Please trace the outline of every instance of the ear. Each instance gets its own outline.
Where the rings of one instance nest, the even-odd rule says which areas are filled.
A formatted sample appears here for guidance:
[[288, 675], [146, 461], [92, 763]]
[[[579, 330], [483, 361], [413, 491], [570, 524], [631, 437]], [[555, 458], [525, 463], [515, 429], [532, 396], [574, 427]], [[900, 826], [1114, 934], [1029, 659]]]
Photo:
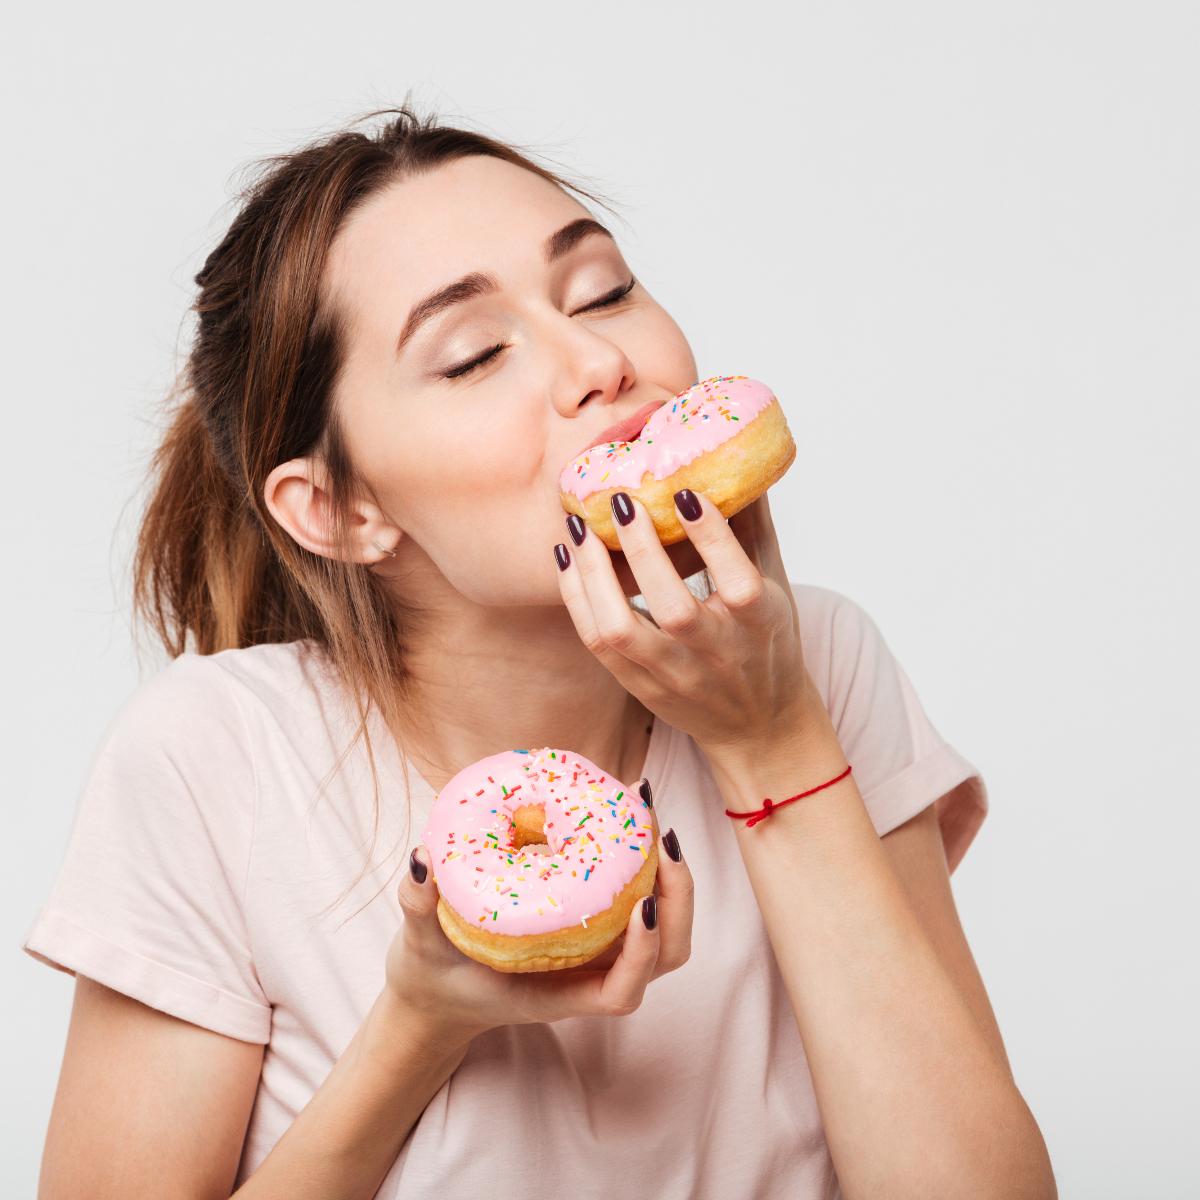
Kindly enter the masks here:
[[310, 456], [292, 459], [274, 468], [266, 480], [264, 491], [265, 504], [274, 518], [298, 544], [318, 555], [363, 563], [375, 563], [390, 557], [403, 532], [386, 517], [377, 505], [365, 499], [355, 501], [347, 519], [350, 545], [346, 551], [336, 545], [330, 482], [326, 466], [320, 458]]

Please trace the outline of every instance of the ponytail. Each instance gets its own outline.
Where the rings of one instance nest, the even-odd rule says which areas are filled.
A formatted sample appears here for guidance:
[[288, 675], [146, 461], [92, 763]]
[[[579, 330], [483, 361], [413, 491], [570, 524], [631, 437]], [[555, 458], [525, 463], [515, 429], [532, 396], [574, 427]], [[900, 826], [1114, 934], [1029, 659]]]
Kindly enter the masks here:
[[258, 608], [270, 589], [273, 551], [252, 509], [218, 461], [211, 438], [194, 397], [185, 391], [151, 462], [152, 492], [139, 529], [133, 566], [134, 607], [174, 657], [189, 649], [205, 655], [268, 640]]

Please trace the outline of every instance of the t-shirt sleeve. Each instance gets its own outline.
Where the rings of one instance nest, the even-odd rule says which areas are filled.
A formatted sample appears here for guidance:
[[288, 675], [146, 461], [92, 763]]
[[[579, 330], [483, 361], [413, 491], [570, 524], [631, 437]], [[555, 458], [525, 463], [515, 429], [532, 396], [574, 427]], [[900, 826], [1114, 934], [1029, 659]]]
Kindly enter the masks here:
[[36, 959], [70, 974], [80, 973], [166, 1013], [241, 1040], [265, 1044], [269, 1039], [272, 1010], [255, 973], [242, 902], [250, 859], [257, 792], [253, 759], [233, 682], [212, 658], [187, 652], [137, 688], [112, 721], [96, 753], [78, 803], [66, 852], [56, 879], [21, 948]]
[[876, 831], [882, 837], [933, 803], [936, 808], [949, 870], [954, 871], [981, 827], [988, 810], [987, 788], [979, 770], [939, 734], [925, 711], [908, 676], [891, 651], [874, 620], [857, 603], [842, 594], [825, 591], [831, 602], [827, 608], [827, 645], [819, 659], [825, 678], [816, 680], [826, 695], [828, 709]]

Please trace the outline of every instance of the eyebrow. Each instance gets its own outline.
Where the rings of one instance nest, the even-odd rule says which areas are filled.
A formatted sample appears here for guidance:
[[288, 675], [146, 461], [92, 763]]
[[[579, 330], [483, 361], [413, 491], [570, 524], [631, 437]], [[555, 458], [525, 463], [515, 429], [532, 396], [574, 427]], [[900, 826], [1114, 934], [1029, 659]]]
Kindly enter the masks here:
[[[436, 315], [455, 305], [499, 290], [500, 284], [494, 275], [481, 272], [471, 272], [428, 295], [416, 303], [410, 311], [397, 341], [395, 354], [399, 355], [421, 326]], [[586, 237], [599, 234], [615, 241], [614, 235], [599, 222], [589, 217], [576, 219], [552, 233], [543, 245], [544, 262], [551, 264], [564, 256]]]

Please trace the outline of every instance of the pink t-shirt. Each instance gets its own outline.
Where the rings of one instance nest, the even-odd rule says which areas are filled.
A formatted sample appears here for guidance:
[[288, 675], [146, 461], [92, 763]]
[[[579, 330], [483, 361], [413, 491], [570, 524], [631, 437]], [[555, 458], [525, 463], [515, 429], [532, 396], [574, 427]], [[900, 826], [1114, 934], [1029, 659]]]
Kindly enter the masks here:
[[[362, 743], [317, 795], [352, 727], [344, 695], [315, 643], [295, 642], [179, 657], [137, 689], [112, 722], [82, 793], [63, 866], [22, 947], [57, 969], [81, 973], [177, 1017], [267, 1047], [237, 1183], [254, 1171], [331, 1070], [383, 986], [385, 951], [402, 917], [394, 890], [428, 815], [434, 791], [420, 776], [403, 777], [395, 746], [373, 727], [383, 811], [374, 869], [332, 913], [320, 913], [355, 877], [371, 842], [371, 782]], [[674, 826], [695, 881], [693, 951], [685, 966], [650, 983], [638, 1011], [624, 1018], [587, 1017], [495, 1029], [475, 1038], [457, 1071], [431, 1099], [378, 1193], [383, 1199], [432, 1195], [676, 1200], [834, 1197], [838, 1193], [805, 1053], [722, 798], [691, 737], [655, 720], [645, 768], [662, 830]], [[978, 770], [937, 733], [873, 621], [855, 602], [827, 588], [795, 584], [806, 664], [828, 707], [877, 832], [882, 835], [936, 802], [949, 866], [956, 867], [986, 816], [988, 795]]]

